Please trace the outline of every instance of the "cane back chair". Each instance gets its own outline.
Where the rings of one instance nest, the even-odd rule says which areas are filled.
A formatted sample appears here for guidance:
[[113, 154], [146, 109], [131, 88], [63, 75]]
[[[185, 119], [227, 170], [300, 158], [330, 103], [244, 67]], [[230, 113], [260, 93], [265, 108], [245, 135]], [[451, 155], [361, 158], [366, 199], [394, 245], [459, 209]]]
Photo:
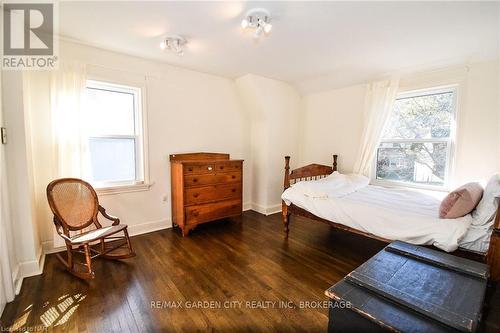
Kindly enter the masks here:
[[[107, 214], [105, 209], [99, 205], [97, 194], [90, 184], [80, 179], [72, 178], [65, 178], [52, 181], [47, 187], [47, 196], [49, 205], [54, 215], [53, 219], [57, 232], [65, 241], [67, 253], [66, 260], [60, 254], [56, 255], [69, 272], [82, 279], [93, 279], [95, 274], [91, 264], [92, 259], [99, 257], [107, 259], [123, 259], [135, 256], [128, 234], [127, 225], [121, 224], [118, 218]], [[98, 213], [113, 223], [109, 226], [102, 226], [98, 219]], [[85, 263], [75, 262], [74, 257], [75, 252], [83, 254], [85, 259]], [[116, 236], [122, 232], [124, 236]]]

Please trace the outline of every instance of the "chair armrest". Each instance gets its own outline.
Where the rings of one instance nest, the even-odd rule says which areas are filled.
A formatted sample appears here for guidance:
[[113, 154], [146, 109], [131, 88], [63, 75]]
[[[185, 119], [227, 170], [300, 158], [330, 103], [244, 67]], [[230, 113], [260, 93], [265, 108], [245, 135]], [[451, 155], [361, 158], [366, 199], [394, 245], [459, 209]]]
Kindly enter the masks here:
[[60, 236], [65, 240], [71, 243], [72, 243], [72, 239], [63, 234], [59, 233], [59, 237]]
[[99, 205], [98, 209], [101, 214], [107, 219], [114, 222], [111, 224], [114, 226], [119, 225], [120, 221], [120, 220], [118, 217], [112, 216], [106, 213], [106, 212], [105, 208], [100, 205]]
[[53, 219], [54, 224], [57, 232], [59, 236], [61, 236], [65, 241], [72, 242], [71, 238], [64, 234], [61, 230], [61, 224], [58, 220], [56, 216], [54, 216]]

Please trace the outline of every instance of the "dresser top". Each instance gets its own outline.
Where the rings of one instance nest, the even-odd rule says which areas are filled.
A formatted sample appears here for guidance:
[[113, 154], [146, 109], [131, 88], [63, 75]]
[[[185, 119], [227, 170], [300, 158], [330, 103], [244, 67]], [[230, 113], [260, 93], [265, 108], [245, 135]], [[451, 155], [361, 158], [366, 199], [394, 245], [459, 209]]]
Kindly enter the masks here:
[[170, 161], [174, 163], [182, 163], [186, 162], [193, 163], [201, 163], [209, 161], [244, 161], [240, 159], [230, 159], [230, 154], [222, 153], [196, 152], [198, 153], [190, 153], [170, 154]]

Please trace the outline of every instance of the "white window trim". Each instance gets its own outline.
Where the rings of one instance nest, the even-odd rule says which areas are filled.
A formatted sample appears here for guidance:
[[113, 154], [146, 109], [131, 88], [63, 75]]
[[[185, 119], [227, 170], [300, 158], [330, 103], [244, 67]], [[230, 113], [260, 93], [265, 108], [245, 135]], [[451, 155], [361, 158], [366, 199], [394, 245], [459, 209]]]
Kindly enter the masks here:
[[135, 99], [135, 113], [134, 115], [135, 135], [106, 135], [90, 136], [88, 137], [113, 138], [134, 138], [136, 146], [136, 180], [132, 181], [102, 182], [91, 182], [97, 193], [101, 195], [105, 195], [143, 191], [148, 191], [153, 184], [150, 180], [149, 163], [148, 147], [146, 103], [145, 85], [129, 85], [116, 82], [94, 76], [92, 76], [87, 79], [86, 87], [101, 89], [108, 86], [111, 90], [127, 92], [134, 91]]
[[381, 180], [376, 178], [377, 154], [376, 152], [375, 154], [370, 172], [371, 176], [370, 184], [391, 187], [402, 187], [427, 190], [448, 192], [450, 189], [452, 172], [454, 168], [456, 152], [456, 138], [458, 111], [458, 98], [460, 85], [458, 83], [447, 85], [415, 90], [411, 90], [403, 91], [398, 94], [396, 99], [405, 98], [409, 98], [429, 94], [436, 94], [446, 92], [453, 91], [453, 102], [452, 100], [453, 115], [449, 138], [412, 139], [382, 139], [380, 143], [389, 142], [387, 143], [399, 142], [403, 143], [408, 142], [447, 142], [447, 166], [445, 170], [444, 184], [440, 186], [419, 184], [407, 182], [391, 180]]

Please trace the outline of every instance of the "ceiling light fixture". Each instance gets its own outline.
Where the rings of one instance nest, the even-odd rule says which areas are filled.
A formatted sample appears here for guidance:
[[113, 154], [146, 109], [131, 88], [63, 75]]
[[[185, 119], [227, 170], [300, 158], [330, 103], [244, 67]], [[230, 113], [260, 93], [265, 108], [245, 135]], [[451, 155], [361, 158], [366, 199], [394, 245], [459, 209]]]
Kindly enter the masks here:
[[265, 9], [261, 8], [254, 8], [256, 9], [249, 10], [246, 14], [244, 19], [242, 20], [241, 25], [242, 29], [254, 29], [254, 38], [259, 39], [263, 34], [267, 35], [271, 32], [272, 28], [270, 12]]
[[184, 47], [186, 43], [187, 45], [187, 40], [181, 36], [177, 35], [173, 35], [171, 36], [167, 36], [160, 44], [160, 48], [163, 50], [167, 50], [172, 52], [178, 55], [179, 56], [183, 56], [184, 54]]

